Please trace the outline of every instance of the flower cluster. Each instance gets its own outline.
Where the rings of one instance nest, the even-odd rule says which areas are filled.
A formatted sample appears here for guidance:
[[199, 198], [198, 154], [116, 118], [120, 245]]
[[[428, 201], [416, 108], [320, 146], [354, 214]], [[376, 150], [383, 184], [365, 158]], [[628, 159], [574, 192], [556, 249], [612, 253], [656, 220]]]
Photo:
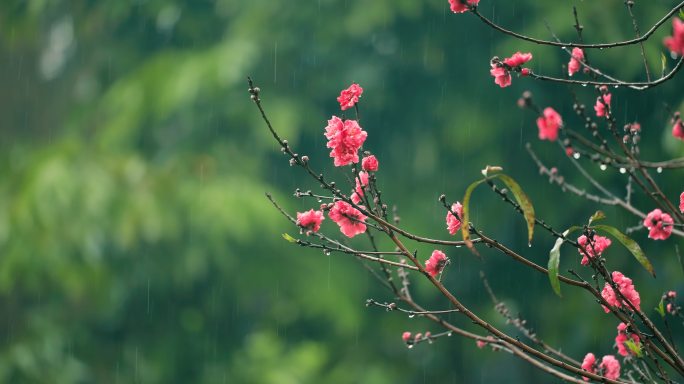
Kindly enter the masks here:
[[611, 94], [603, 94], [597, 98], [596, 104], [594, 108], [596, 112], [597, 117], [607, 116], [610, 112]]
[[581, 67], [580, 61], [584, 62], [584, 51], [576, 46], [572, 51], [572, 56], [573, 56], [568, 64], [568, 72], [570, 76], [579, 71]]
[[325, 218], [322, 211], [314, 211], [312, 208], [311, 210], [303, 213], [297, 212], [297, 216], [298, 224], [304, 229], [311, 230], [316, 233], [320, 228], [322, 222]]
[[433, 277], [441, 273], [444, 267], [449, 264], [449, 260], [444, 253], [438, 250], [434, 250], [430, 258], [425, 262], [425, 270]]
[[[618, 286], [619, 291], [622, 296], [631, 303], [634, 308], [638, 310], [640, 309], [640, 298], [639, 294], [635, 289], [631, 279], [625, 277], [621, 272], [616, 271], [612, 273], [612, 279]], [[618, 297], [609, 283], [606, 283], [601, 294], [604, 299], [612, 306], [619, 307], [623, 306], [631, 310], [631, 306], [628, 305]], [[605, 306], [602, 306], [606, 313], [610, 313], [611, 309]]]
[[649, 230], [649, 238], [656, 240], [664, 240], [668, 238], [671, 234], [672, 230], [672, 226], [664, 225], [665, 224], [673, 224], [673, 220], [671, 216], [667, 213], [663, 213], [660, 209], [656, 209], [649, 213], [643, 223], [645, 227]]
[[349, 204], [343, 201], [336, 201], [328, 214], [331, 220], [338, 224], [342, 233], [351, 238], [358, 234], [365, 232], [366, 226], [364, 223], [367, 217]]
[[480, 0], [449, 0], [451, 12], [452, 11], [455, 13], [462, 13], [469, 10], [470, 7], [476, 7], [478, 4]]
[[672, 291], [671, 291], [664, 295], [663, 299], [668, 301], [671, 302], [667, 304], [667, 312], [673, 315], [676, 315], [678, 308], [675, 306], [674, 301], [676, 298], [676, 292]]
[[[582, 369], [593, 374], [599, 374], [604, 377], [613, 380], [617, 379], [620, 375], [620, 365], [618, 360], [616, 360], [614, 356], [610, 355], [604, 356], [600, 364], [597, 365], [596, 356], [592, 353], [588, 353], [585, 357], [581, 366]], [[583, 377], [584, 381], [589, 381], [589, 378]]]
[[342, 91], [341, 94], [337, 99], [338, 102], [340, 102], [341, 108], [343, 110], [354, 107], [363, 93], [363, 90], [358, 84], [354, 83], [347, 89]]
[[427, 331], [424, 335], [420, 333], [419, 333], [414, 336], [413, 336], [411, 332], [405, 332], [402, 334], [402, 338], [409, 348], [412, 348], [414, 344], [416, 344], [422, 341], [429, 340], [431, 344], [435, 339], [436, 338], [431, 338], [431, 333]]
[[[363, 172], [359, 172], [359, 176], [356, 180], [356, 188], [354, 193], [352, 193], [351, 198], [354, 204], [358, 204], [363, 199], [360, 197], [364, 195], [364, 190], [362, 187], [368, 186], [368, 179], [369, 181], [368, 173], [361, 171]], [[358, 183], [360, 179], [361, 183]]]
[[358, 155], [358, 151], [366, 139], [367, 133], [361, 129], [357, 121], [353, 120], [343, 120], [335, 116], [328, 122], [325, 135], [328, 140], [327, 147], [332, 149], [330, 156], [335, 158], [334, 166], [343, 166], [347, 165], [351, 162], [358, 163], [359, 159]]
[[631, 339], [635, 342], [638, 347], [639, 342], [639, 338], [635, 333], [628, 334], [626, 330], [628, 325], [622, 323], [617, 327], [618, 331], [618, 334], [615, 340], [618, 350], [618, 354], [622, 356], [626, 356], [630, 353], [633, 354], [625, 344], [625, 342]]
[[555, 141], [558, 137], [558, 131], [562, 122], [561, 116], [553, 109], [548, 107], [543, 110], [543, 116], [538, 118], [536, 122], [539, 129], [539, 138], [543, 140], [546, 139], [550, 141]]
[[455, 235], [460, 229], [462, 224], [460, 219], [462, 216], [462, 212], [463, 206], [457, 201], [452, 207], [451, 211], [455, 212], [458, 216], [458, 217], [455, 216], [449, 211], [446, 217], [447, 227], [448, 230], [451, 235]]
[[676, 16], [673, 20], [673, 36], [669, 36], [664, 38], [664, 43], [667, 48], [672, 52], [680, 55], [684, 55], [684, 23]]
[[367, 171], [374, 171], [374, 172], [378, 170], [378, 162], [375, 156], [371, 155], [372, 156], [365, 157], [362, 161], [362, 168]]
[[593, 258], [601, 255], [604, 250], [611, 244], [611, 240], [605, 237], [599, 236], [594, 236], [590, 243], [587, 242], [587, 237], [584, 235], [578, 238], [578, 243], [587, 251], [586, 255], [580, 248], [579, 253], [585, 257], [581, 261], [582, 265], [586, 266], [590, 264], [589, 259], [586, 257], [588, 256]]
[[490, 71], [491, 75], [495, 77], [495, 83], [501, 87], [505, 87], [511, 84], [511, 77], [510, 72], [512, 71], [519, 72], [521, 76], [528, 76], [531, 72], [527, 69], [521, 69], [520, 66], [533, 58], [531, 53], [520, 54], [522, 53], [518, 52], [502, 62], [497, 56], [492, 59], [490, 64], [492, 68]]

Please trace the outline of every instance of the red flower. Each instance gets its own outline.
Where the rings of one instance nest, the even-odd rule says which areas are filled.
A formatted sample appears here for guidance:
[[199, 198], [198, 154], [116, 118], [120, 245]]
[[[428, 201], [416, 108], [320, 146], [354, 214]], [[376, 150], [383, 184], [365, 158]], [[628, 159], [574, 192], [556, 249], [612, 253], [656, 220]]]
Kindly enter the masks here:
[[301, 227], [313, 230], [313, 232], [317, 232], [320, 228], [321, 223], [325, 218], [322, 211], [314, 211], [312, 208], [310, 211], [302, 213], [297, 212], [297, 218]]
[[597, 117], [605, 116], [609, 111], [610, 104], [611, 100], [611, 94], [605, 94], [607, 95], [602, 95], [603, 100], [599, 97], [596, 104], [595, 108]]
[[602, 375], [606, 378], [613, 380], [617, 379], [620, 375], [620, 366], [619, 362], [613, 355], [608, 355], [603, 357], [600, 367], [603, 368], [604, 374]]
[[684, 140], [684, 127], [682, 122], [680, 119], [676, 119], [674, 123], [673, 129], [672, 132], [673, 136], [681, 140]]
[[402, 336], [402, 340], [403, 338], [404, 342], [408, 342], [409, 341], [411, 337], [411, 333], [409, 332], [404, 332]]
[[[356, 187], [355, 191], [351, 196], [351, 200], [355, 203], [353, 204], [357, 204], [362, 201], [361, 197], [364, 193], [361, 187], [363, 186], [367, 186], [368, 184], [368, 175], [367, 173], [362, 171], [363, 172], [359, 172], [359, 178], [356, 179]], [[361, 180], [361, 184], [360, 186], [359, 179]]]
[[345, 166], [351, 162], [358, 163], [359, 159], [358, 154], [359, 149], [367, 137], [367, 133], [363, 131], [356, 121], [352, 120], [347, 120], [343, 121], [334, 115], [328, 122], [325, 135], [328, 139], [327, 147], [332, 149], [330, 156], [335, 158], [335, 166]]
[[477, 344], [478, 348], [483, 349], [488, 344], [486, 343], [485, 342], [481, 340], [477, 340]]
[[555, 141], [558, 136], [558, 131], [562, 121], [561, 117], [556, 111], [549, 107], [548, 107], [543, 112], [544, 116], [537, 119], [537, 123], [539, 130], [539, 138], [543, 140], [543, 139], [547, 139], [550, 141]]
[[441, 272], [445, 265], [447, 265], [448, 260], [445, 255], [445, 254], [438, 250], [434, 250], [430, 258], [425, 262], [425, 269], [431, 276], [435, 276]]
[[570, 147], [567, 147], [566, 149], [566, 153], [568, 156], [572, 156], [574, 154], [574, 150]]
[[662, 213], [661, 209], [656, 209], [649, 213], [644, 221], [644, 225], [649, 231], [649, 237], [655, 240], [664, 240], [668, 238], [671, 234], [672, 230], [672, 226], [666, 226], [662, 223], [667, 223], [672, 224], [673, 220], [671, 216], [666, 213]]
[[378, 162], [375, 156], [371, 155], [372, 156], [367, 157], [362, 160], [362, 167], [364, 170], [371, 171], [377, 171], [378, 169]]
[[627, 325], [622, 322], [617, 328], [619, 332], [615, 340], [618, 348], [618, 353], [622, 356], [626, 356], [631, 352], [628, 347], [624, 345], [624, 342], [630, 339], [634, 340], [637, 345], [639, 344], [639, 337], [633, 333], [628, 336], [626, 331]]
[[455, 13], [462, 13], [468, 10], [470, 5], [471, 6], [477, 6], [480, 0], [449, 0], [451, 12], [452, 11]]
[[504, 60], [504, 63], [510, 67], [515, 68], [513, 67], [518, 67], [533, 58], [531, 53], [522, 54], [518, 52], [512, 56], [511, 57]]
[[[582, 369], [590, 373], [595, 374], [596, 372], [596, 367], [595, 365], [596, 359], [593, 353], [588, 353], [585, 357], [581, 366]], [[585, 377], [582, 378], [586, 381], [589, 381], [589, 379]]]
[[668, 313], [672, 314], [673, 316], [675, 313], [675, 308], [673, 304], [671, 303], [669, 303], [666, 308]]
[[577, 72], [581, 69], [581, 65], [579, 61], [577, 60], [584, 61], [584, 54], [583, 50], [577, 47], [574, 47], [572, 53], [572, 57], [568, 65], [568, 71], [570, 76]]
[[680, 55], [684, 54], [684, 23], [676, 16], [673, 20], [673, 36], [664, 38], [664, 43], [670, 50], [672, 52]]
[[490, 72], [492, 76], [495, 76], [495, 83], [503, 87], [509, 86], [511, 83], [511, 77], [509, 71], [503, 67], [496, 67], [492, 69], [491, 68]]
[[[358, 210], [354, 208], [349, 204], [341, 200], [336, 202], [328, 214], [331, 219], [340, 226], [341, 232], [350, 238], [358, 234], [366, 232], [366, 226], [363, 222], [368, 218]], [[356, 219], [354, 220], [350, 219], [350, 217]]]
[[676, 299], [676, 293], [675, 291], [672, 291], [668, 292], [667, 296], [668, 298], [673, 300]]
[[680, 196], [680, 207], [679, 205], [680, 212], [684, 213], [684, 192], [682, 192], [682, 194]]
[[[634, 286], [631, 279], [628, 278], [618, 271], [614, 271], [612, 274], [613, 281], [618, 285], [620, 293], [638, 310], [640, 309], [640, 300], [639, 293], [635, 291]], [[602, 296], [611, 306], [620, 307], [624, 305], [627, 308], [631, 310], [631, 307], [625, 303], [620, 301], [613, 289], [608, 283], [606, 283], [602, 292]], [[606, 313], [610, 312], [609, 308], [603, 306]]]
[[[448, 212], [446, 219], [449, 233], [454, 236], [461, 227], [461, 221], [450, 212]], [[462, 205], [457, 201], [452, 207], [451, 211], [455, 212], [458, 216], [460, 218], [462, 214]]]
[[341, 109], [343, 110], [354, 107], [362, 93], [363, 89], [359, 85], [354, 83], [347, 89], [342, 91], [340, 96], [336, 99], [341, 105]]
[[527, 77], [532, 72], [529, 69], [525, 68], [524, 67], [521, 71], [520, 76]]
[[585, 254], [580, 248], [579, 250], [580, 254], [584, 256], [581, 262], [582, 265], [586, 266], [590, 264], [586, 254], [588, 254], [591, 258], [595, 257], [594, 250], [600, 256], [605, 249], [611, 244], [611, 240], [605, 237], [599, 236], [594, 236], [593, 241], [591, 245], [587, 243], [587, 237], [584, 235], [577, 239], [579, 244], [586, 249], [587, 253]]

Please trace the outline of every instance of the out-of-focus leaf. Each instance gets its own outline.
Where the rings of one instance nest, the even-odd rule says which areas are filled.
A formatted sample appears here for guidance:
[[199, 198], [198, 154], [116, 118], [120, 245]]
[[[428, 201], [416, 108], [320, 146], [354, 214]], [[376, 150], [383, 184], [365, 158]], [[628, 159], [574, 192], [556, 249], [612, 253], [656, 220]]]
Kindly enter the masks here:
[[664, 307], [663, 299], [662, 296], [658, 307], [654, 309], [663, 317], [665, 316]]
[[296, 239], [293, 238], [287, 234], [282, 234], [283, 238], [290, 242], [296, 242]]
[[679, 13], [680, 19], [681, 17], [684, 21], [684, 13], [682, 9], [680, 9]]
[[535, 216], [534, 209], [530, 200], [524, 193], [516, 182], [511, 178], [502, 174], [492, 176], [500, 178], [508, 187], [513, 194], [523, 211], [524, 216], [527, 223], [528, 231], [528, 244], [530, 244], [533, 236], [534, 227], [535, 223]]
[[601, 211], [597, 211], [595, 214], [590, 217], [589, 221], [589, 225], [591, 225], [592, 222], [597, 220], [604, 219], [606, 218], [605, 214]]
[[[549, 276], [553, 290], [559, 297], [563, 298], [561, 294], [560, 287], [559, 274], [560, 248], [564, 241], [562, 238], [558, 238], [555, 243], [554, 247], [551, 249], [550, 254], [548, 265]], [[565, 237], [570, 233], [581, 228], [576, 226], [574, 226], [564, 232], [563, 235]]]
[[[661, 52], [661, 56], [662, 72], [664, 75], [666, 68], [666, 64], [667, 60], [665, 55]], [[681, 13], [681, 10], [680, 11]]]
[[681, 256], [679, 250], [679, 249], [677, 245], [675, 245], [676, 249], [677, 256], [681, 267], [682, 267], [682, 271], [684, 272], [684, 262], [683, 264]]
[[653, 268], [651, 264], [638, 244], [632, 239], [624, 235], [620, 231], [613, 227], [604, 225], [599, 225], [591, 227], [593, 228], [600, 229], [609, 233], [619, 240], [622, 244], [626, 246], [635, 257], [654, 277], [656, 276]]
[[636, 356], [641, 357], [642, 355], [641, 349], [639, 347], [635, 342], [635, 341], [630, 339], [630, 340], [625, 341], [624, 343]]
[[472, 243], [468, 225], [469, 219], [469, 202], [471, 194], [475, 187], [486, 180], [481, 180], [476, 182], [475, 182], [469, 186], [463, 199], [462, 207], [461, 220], [462, 220], [461, 227], [463, 238], [466, 244], [473, 254], [482, 259], [477, 251], [474, 247]]

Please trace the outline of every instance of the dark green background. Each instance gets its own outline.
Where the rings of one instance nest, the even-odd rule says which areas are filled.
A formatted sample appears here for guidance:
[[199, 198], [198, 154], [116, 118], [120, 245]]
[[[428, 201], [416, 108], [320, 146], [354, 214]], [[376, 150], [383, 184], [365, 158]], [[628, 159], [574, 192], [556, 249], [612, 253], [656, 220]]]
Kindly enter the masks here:
[[[398, 205], [404, 228], [419, 235], [450, 239], [437, 197], [444, 192], [450, 201], [459, 200], [485, 165], [502, 165], [530, 197], [538, 215], [559, 230], [581, 224], [600, 207], [620, 230], [638, 224], [638, 219], [612, 207], [601, 207], [563, 191], [540, 175], [523, 147], [529, 141], [547, 166], [557, 166], [568, 180], [595, 193], [554, 143], [538, 140], [534, 114], [516, 108], [516, 98], [529, 89], [541, 107], [553, 106], [574, 130], [584, 131], [565, 86], [514, 77], [512, 86], [500, 89], [489, 74], [490, 57], [532, 51], [529, 67], [537, 73], [560, 77], [569, 56], [559, 49], [520, 42], [491, 30], [472, 15], [450, 13], [447, 0], [217, 0], [167, 1], [5, 0], [0, 7], [0, 331], [0, 382], [15, 383], [398, 383], [558, 382], [515, 357], [477, 349], [474, 341], [454, 337], [408, 349], [401, 342], [401, 332], [441, 332], [431, 321], [363, 306], [366, 298], [390, 302], [394, 298], [350, 256], [300, 248], [283, 240], [281, 233], [299, 234], [263, 197], [267, 189], [291, 213], [318, 206], [314, 199], [299, 201], [291, 195], [296, 187], [318, 191], [318, 183], [288, 165], [248, 96], [246, 75], [254, 79], [272, 123], [298, 154], [310, 156], [312, 167], [341, 185], [345, 177], [332, 166], [323, 134], [327, 119], [340, 112], [335, 97], [354, 80], [362, 85], [361, 124], [369, 135], [364, 147], [380, 159], [379, 182], [386, 205]], [[463, 248], [443, 249], [453, 262], [445, 274], [446, 286], [469, 308], [511, 335], [517, 334], [495, 311], [477, 276], [484, 269], [497, 295], [515, 312], [520, 310], [545, 341], [580, 360], [589, 350], [598, 355], [611, 354], [618, 321], [603, 311], [586, 292], [563, 286], [564, 301], [555, 296], [546, 277], [521, 267], [501, 254], [482, 247], [483, 264]], [[480, 12], [504, 26], [538, 38], [549, 39], [545, 18], [562, 40], [575, 39], [571, 6], [577, 6], [588, 43], [633, 39], [631, 21], [622, 1], [480, 1]], [[662, 101], [678, 106], [682, 101], [682, 74], [669, 83], [644, 93], [613, 88], [613, 107], [620, 126], [638, 119], [643, 128], [642, 157], [656, 161], [684, 155], [683, 144], [672, 137]], [[635, 234], [660, 276], [654, 281], [616, 241], [605, 254], [611, 267], [632, 277], [650, 316], [663, 291], [681, 288], [683, 277], [674, 253], [675, 239], [655, 243], [642, 231]], [[539, 229], [529, 249], [523, 219], [483, 186], [473, 195], [472, 219], [478, 228], [543, 266], [554, 240]], [[589, 52], [593, 64], [628, 81], [645, 78], [638, 46]], [[642, 30], [648, 30], [676, 1], [636, 1], [635, 12]], [[412, 274], [413, 294], [428, 309], [449, 309], [447, 301], [428, 282]], [[582, 164], [618, 196], [625, 194], [626, 177], [582, 159]], [[659, 74], [663, 38], [672, 31], [669, 22], [645, 43], [651, 71]], [[681, 170], [653, 175], [674, 202], [683, 188]], [[577, 268], [589, 279], [590, 272], [580, 266], [577, 253], [565, 247], [560, 269]], [[643, 211], [656, 207], [639, 191], [632, 202]], [[595, 101], [594, 89], [577, 89], [589, 110]], [[449, 316], [458, 327], [481, 333], [466, 318]], [[322, 230], [326, 235], [340, 236], [336, 225], [326, 218]], [[349, 241], [355, 248], [370, 249], [365, 236]], [[435, 248], [413, 244], [422, 260]], [[379, 243], [386, 251], [395, 248], [384, 238]], [[674, 337], [684, 334], [677, 324]]]

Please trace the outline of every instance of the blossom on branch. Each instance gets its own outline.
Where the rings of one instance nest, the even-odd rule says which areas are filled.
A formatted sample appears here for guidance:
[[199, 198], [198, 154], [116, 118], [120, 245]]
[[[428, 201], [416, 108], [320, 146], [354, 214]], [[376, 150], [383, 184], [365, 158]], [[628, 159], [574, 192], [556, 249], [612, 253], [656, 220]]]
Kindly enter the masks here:
[[403, 338], [404, 342], [408, 342], [411, 338], [411, 335], [413, 335], [409, 332], [404, 332], [402, 336], [402, 340]]
[[460, 229], [462, 224], [460, 220], [462, 216], [462, 212], [463, 206], [458, 202], [452, 205], [451, 211], [456, 213], [458, 216], [458, 218], [449, 211], [446, 217], [447, 229], [451, 235], [455, 235]]
[[340, 200], [336, 202], [328, 214], [333, 221], [340, 226], [340, 229], [342, 233], [351, 238], [358, 234], [366, 232], [366, 226], [363, 222], [368, 218], [366, 216], [346, 202]]
[[671, 291], [667, 293], [666, 297], [671, 300], [677, 299], [676, 298], [676, 293], [675, 291]]
[[[353, 204], [358, 204], [362, 200], [361, 198], [364, 194], [364, 190], [363, 192], [362, 186], [367, 186], [368, 184], [368, 175], [367, 173], [362, 171], [363, 172], [359, 172], [359, 176], [356, 180], [356, 187], [355, 191], [351, 196], [351, 200], [355, 203]], [[359, 178], [361, 181], [361, 183], [359, 183]]]
[[682, 194], [680, 196], [680, 207], [679, 205], [680, 212], [684, 213], [684, 192], [682, 192]]
[[503, 61], [505, 64], [512, 68], [518, 67], [533, 58], [531, 53], [520, 54], [522, 53], [518, 52], [517, 53]]
[[618, 334], [615, 340], [616, 344], [618, 348], [618, 354], [622, 356], [626, 356], [630, 353], [634, 354], [624, 343], [631, 338], [638, 346], [639, 342], [639, 338], [635, 333], [631, 333], [629, 337], [626, 331], [627, 325], [621, 322], [618, 327]]
[[669, 36], [664, 38], [664, 43], [667, 48], [672, 52], [680, 55], [684, 54], [684, 23], [676, 16], [673, 20], [673, 36]]
[[425, 262], [425, 270], [433, 277], [440, 273], [446, 265], [448, 265], [449, 260], [444, 253], [438, 250], [434, 250], [430, 258]]
[[[639, 293], [635, 291], [634, 285], [632, 284], [632, 280], [626, 277], [621, 273], [615, 270], [612, 274], [612, 279], [617, 284], [619, 291], [632, 305], [635, 309], [640, 310], [640, 300]], [[624, 301], [620, 300], [609, 283], [605, 283], [604, 289], [601, 294], [604, 299], [612, 306], [619, 307], [625, 306], [626, 308], [631, 310], [631, 306], [627, 305]], [[605, 306], [602, 306], [606, 313], [610, 313], [611, 309]]]
[[664, 240], [668, 238], [671, 234], [672, 230], [672, 226], [667, 226], [663, 224], [673, 224], [673, 220], [671, 216], [667, 213], [663, 213], [660, 209], [656, 209], [649, 213], [643, 223], [646, 228], [649, 229], [649, 238], [656, 240]]
[[491, 75], [495, 77], [495, 83], [501, 87], [505, 87], [511, 85], [511, 79], [510, 72], [503, 67], [495, 67], [490, 70]]
[[599, 117], [606, 116], [609, 112], [611, 99], [612, 95], [610, 94], [604, 94], [606, 95], [602, 95], [597, 98], [597, 102], [594, 108], [595, 108], [596, 113], [597, 117]]
[[568, 64], [568, 71], [570, 76], [573, 76], [572, 75], [580, 70], [581, 66], [580, 62], [577, 60], [584, 61], [584, 54], [583, 50], [577, 47], [575, 47], [572, 52], [572, 56], [573, 56]]
[[342, 91], [340, 96], [337, 99], [341, 106], [341, 109], [344, 110], [348, 108], [353, 108], [358, 101], [360, 96], [363, 92], [363, 90], [359, 85], [354, 83], [347, 89]]
[[[596, 372], [596, 368], [595, 364], [596, 360], [595, 355], [592, 353], [588, 353], [585, 357], [581, 365], [581, 368], [586, 371], [590, 373], [595, 374]], [[591, 379], [584, 377], [582, 378], [586, 381], [588, 381]]]
[[[588, 254], [586, 254], [580, 249], [578, 249], [581, 255], [585, 256], [584, 257], [581, 262], [582, 265], [586, 266], [590, 264], [587, 255], [592, 258], [596, 257], [596, 254], [600, 256], [605, 249], [611, 244], [611, 240], [605, 237], [599, 236], [594, 236], [593, 241], [589, 244], [585, 235], [578, 238], [578, 242], [581, 246], [585, 248]], [[595, 255], [594, 250], [596, 253]]]
[[358, 151], [364, 142], [367, 136], [366, 132], [362, 130], [357, 121], [353, 120], [343, 120], [335, 116], [328, 122], [325, 135], [328, 140], [327, 147], [332, 149], [330, 156], [335, 158], [334, 162], [335, 166], [345, 166], [351, 162], [358, 163], [359, 159], [358, 155]]
[[545, 116], [537, 118], [537, 125], [539, 129], [539, 138], [543, 140], [546, 139], [550, 141], [555, 141], [558, 137], [558, 132], [559, 128], [562, 123], [561, 117], [553, 108], [548, 107], [544, 109], [543, 114]]
[[483, 349], [484, 349], [487, 344], [486, 342], [485, 344], [485, 342], [481, 340], [477, 340], [477, 344], [478, 348]]
[[468, 11], [470, 6], [477, 6], [480, 0], [449, 0], [451, 12], [452, 11], [455, 13], [462, 13], [466, 11]]
[[668, 313], [675, 315], [676, 311], [675, 310], [675, 306], [671, 303], [669, 303], [666, 308]]
[[378, 169], [378, 162], [375, 156], [371, 155], [372, 156], [366, 157], [362, 160], [362, 168], [367, 171], [377, 171]]
[[620, 366], [619, 362], [613, 355], [608, 355], [603, 357], [600, 367], [602, 368], [603, 374], [605, 378], [613, 380], [617, 379], [620, 375]]
[[680, 140], [684, 140], [684, 125], [681, 120], [678, 117], [673, 123], [673, 127], [672, 132], [673, 136], [674, 136]]
[[313, 232], [317, 232], [320, 228], [321, 223], [325, 218], [323, 212], [319, 211], [314, 211], [312, 208], [311, 210], [303, 213], [297, 212], [297, 219], [301, 227], [306, 229], [313, 230]]
[[513, 71], [519, 72], [523, 76], [529, 76], [530, 71], [525, 69], [521, 69], [520, 66], [531, 59], [532, 59], [532, 53], [527, 53], [523, 54], [518, 52], [509, 58], [500, 61], [498, 57], [493, 58], [490, 63], [492, 67], [490, 71], [491, 75], [495, 77], [495, 83], [501, 87], [505, 87], [511, 84], [511, 77], [510, 72]]

